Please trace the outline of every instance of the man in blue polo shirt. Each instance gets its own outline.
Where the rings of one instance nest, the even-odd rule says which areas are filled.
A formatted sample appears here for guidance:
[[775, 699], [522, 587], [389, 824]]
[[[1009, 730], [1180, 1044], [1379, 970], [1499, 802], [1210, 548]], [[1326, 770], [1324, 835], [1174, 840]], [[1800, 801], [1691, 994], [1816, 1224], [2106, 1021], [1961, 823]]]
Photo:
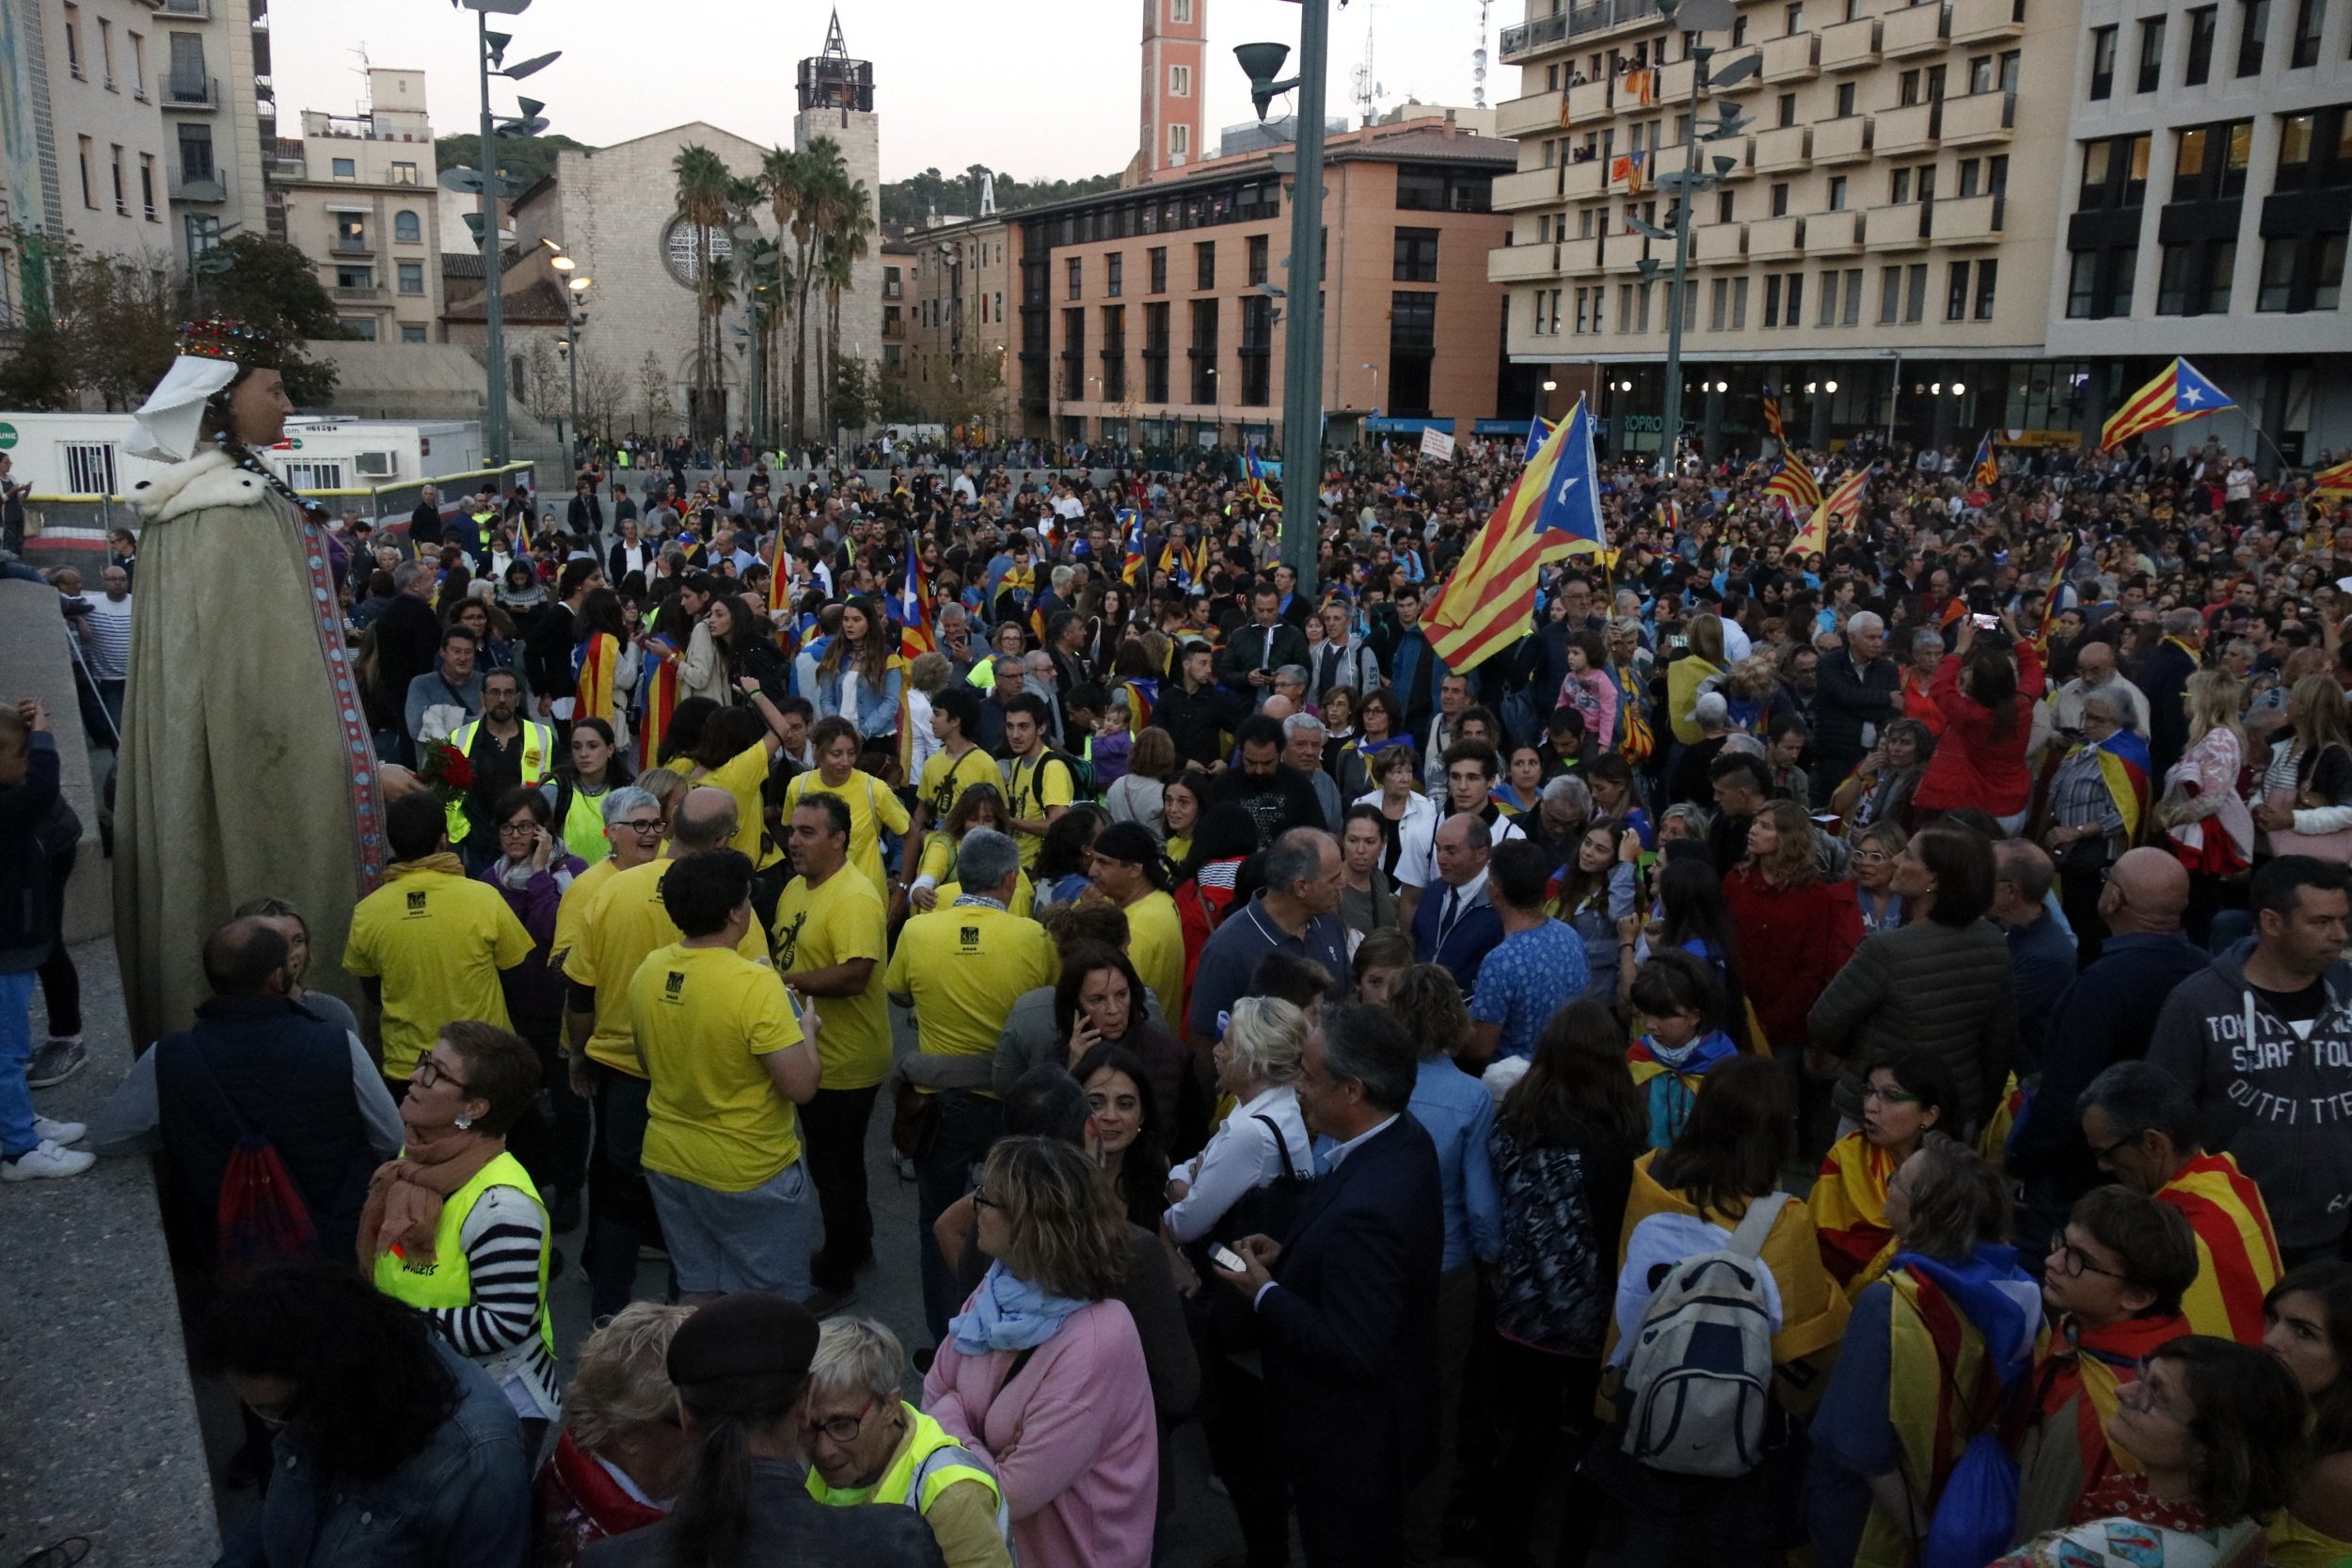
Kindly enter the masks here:
[[1188, 1033], [1198, 1054], [1203, 1054], [1221, 1037], [1223, 1020], [1236, 1001], [1246, 994], [1262, 960], [1269, 952], [1285, 952], [1320, 963], [1332, 977], [1331, 998], [1342, 996], [1348, 970], [1346, 929], [1337, 912], [1343, 877], [1337, 841], [1320, 829], [1297, 828], [1282, 833], [1264, 853], [1263, 887], [1248, 905], [1230, 911], [1204, 946], [1197, 969], [1188, 1015]]
[[1546, 855], [1530, 842], [1497, 845], [1486, 866], [1486, 896], [1500, 923], [1501, 940], [1481, 959], [1469, 1005], [1476, 1051], [1486, 1060], [1508, 1055], [1531, 1059], [1553, 1013], [1583, 995], [1589, 982], [1589, 966], [1581, 939], [1569, 926], [1550, 917], [1543, 903], [1549, 868]]

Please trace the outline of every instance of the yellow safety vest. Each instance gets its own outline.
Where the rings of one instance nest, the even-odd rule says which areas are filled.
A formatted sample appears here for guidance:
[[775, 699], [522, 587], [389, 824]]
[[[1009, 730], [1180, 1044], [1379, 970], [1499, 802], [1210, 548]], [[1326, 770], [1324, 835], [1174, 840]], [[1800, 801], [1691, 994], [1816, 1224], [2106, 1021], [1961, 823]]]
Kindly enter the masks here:
[[[528, 720], [521, 720], [523, 754], [520, 784], [534, 787], [550, 775], [554, 757], [554, 736], [551, 727]], [[470, 823], [464, 808], [465, 796], [461, 795], [450, 802], [447, 808], [447, 832], [453, 846], [463, 842], [470, 833]], [[468, 721], [451, 736], [449, 744], [470, 759], [470, 746], [482, 722], [479, 719]], [[601, 841], [601, 822], [599, 818], [598, 837]]]
[[996, 1476], [932, 1418], [909, 1403], [900, 1402], [913, 1434], [871, 1489], [835, 1489], [827, 1484], [813, 1465], [806, 1473], [806, 1487], [812, 1497], [829, 1506], [846, 1507], [867, 1503], [914, 1507], [918, 1513], [926, 1513], [943, 1491], [957, 1482], [973, 1481], [983, 1485], [996, 1501], [999, 1526], [1009, 1544], [1009, 1514]]
[[[450, 1310], [473, 1304], [469, 1262], [462, 1244], [463, 1226], [474, 1204], [491, 1188], [504, 1186], [520, 1190], [545, 1212], [545, 1207], [527, 1171], [511, 1153], [501, 1152], [446, 1201], [435, 1235], [435, 1262], [421, 1269], [411, 1268], [397, 1249], [375, 1259], [373, 1281], [380, 1291], [416, 1308]], [[550, 1358], [556, 1354], [552, 1328], [546, 1304], [551, 1238], [543, 1234], [539, 1263], [537, 1332]]]
[[575, 785], [570, 788], [564, 820], [557, 824], [557, 831], [568, 851], [593, 865], [610, 856], [611, 847], [606, 835], [602, 807], [608, 792], [589, 796]]

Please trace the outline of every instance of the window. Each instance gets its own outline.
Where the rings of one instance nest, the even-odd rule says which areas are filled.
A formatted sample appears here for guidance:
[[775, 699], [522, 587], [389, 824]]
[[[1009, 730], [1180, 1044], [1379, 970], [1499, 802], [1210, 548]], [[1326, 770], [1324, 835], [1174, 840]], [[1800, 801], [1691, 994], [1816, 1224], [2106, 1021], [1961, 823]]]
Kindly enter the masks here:
[[1168, 19], [1171, 24], [1187, 25], [1193, 23], [1193, 0], [1168, 0]]
[[1785, 36], [1794, 36], [1803, 30], [1803, 6], [1800, 0], [1793, 0], [1784, 7]]
[[1890, 205], [1902, 205], [1908, 203], [1911, 198], [1912, 170], [1906, 166], [1890, 171]]
[[2347, 238], [2342, 232], [2279, 236], [2266, 241], [2256, 309], [2263, 311], [2332, 310], [2339, 308]]
[[1216, 286], [1216, 241], [1196, 242], [1196, 290], [1213, 290]]
[[2217, 6], [2208, 5], [2188, 10], [2189, 39], [2184, 79], [2185, 86], [2199, 86], [2208, 83], [2217, 27]]
[[101, 48], [101, 72], [103, 85], [106, 90], [117, 91], [114, 75], [112, 22], [101, 16], [97, 23]]
[[1101, 312], [1102, 339], [1102, 396], [1106, 403], [1122, 403], [1127, 395], [1125, 373], [1124, 306], [1104, 307]]
[[114, 143], [110, 148], [109, 169], [111, 193], [115, 211], [121, 215], [129, 215], [128, 195], [122, 147]]
[[428, 341], [427, 327], [421, 324], [403, 324], [400, 328], [400, 341], [404, 344], [422, 344]]
[[148, 221], [159, 221], [156, 199], [155, 161], [151, 154], [141, 153], [140, 158], [140, 190], [143, 214]]
[[1977, 263], [1976, 292], [1973, 311], [1974, 319], [1979, 321], [1993, 320], [1998, 261], [1994, 259], [1985, 259]]
[[1820, 274], [1818, 293], [1820, 302], [1817, 325], [1825, 327], [1834, 325], [1836, 320], [1839, 276], [1836, 270], [1827, 270]]
[[1438, 276], [1438, 231], [1435, 230], [1400, 228], [1394, 230], [1392, 277], [1398, 282], [1437, 282]]
[[2109, 25], [2094, 29], [2091, 36], [2090, 72], [2088, 97], [2093, 101], [2108, 99], [2112, 92], [2117, 45], [2117, 26]]
[[1859, 325], [1863, 302], [1864, 273], [1861, 268], [1847, 269], [1844, 275], [1844, 306], [1841, 325], [1851, 326]]
[[1070, 257], [1065, 260], [1066, 278], [1066, 297], [1073, 302], [1083, 297], [1083, 258]]
[[1970, 57], [1968, 63], [1968, 92], [1973, 95], [1993, 90], [1994, 79], [1994, 56], [1988, 55]]
[[1104, 257], [1104, 284], [1106, 296], [1114, 298], [1120, 297], [1123, 292], [1123, 253], [1111, 253]]
[[1899, 322], [1901, 293], [1902, 270], [1900, 266], [1882, 267], [1880, 312], [1879, 321], [1880, 325], [1893, 325]]
[[1981, 159], [1966, 158], [1960, 161], [1957, 168], [1958, 180], [1957, 196], [1963, 198], [1978, 195], [1981, 177]]
[[2269, 10], [2269, 0], [2239, 0], [2240, 30], [2235, 75], [2241, 79], [2258, 74], [2262, 69]]
[[1800, 326], [1803, 309], [1804, 275], [1799, 272], [1789, 272], [1786, 279], [1786, 321], [1788, 327]]
[[1777, 127], [1787, 128], [1797, 124], [1797, 95], [1793, 93], [1780, 94], [1777, 101]]
[[1192, 68], [1187, 64], [1171, 64], [1168, 72], [1168, 91], [1173, 97], [1187, 98], [1192, 95]]
[[1213, 298], [1190, 301], [1191, 345], [1189, 353], [1192, 366], [1190, 402], [1197, 404], [1214, 404], [1218, 401], [1216, 380], [1217, 371], [1218, 301]]
[[403, 210], [394, 214], [394, 238], [397, 243], [407, 244], [421, 244], [421, 225], [418, 213]]
[[1257, 235], [1247, 238], [1245, 248], [1246, 283], [1252, 287], [1267, 283], [1269, 278], [1270, 250], [1269, 236]]
[[63, 6], [63, 28], [69, 71], [75, 80], [86, 79], [83, 62], [78, 6], [69, 3]]
[[1906, 285], [1904, 321], [1908, 324], [1916, 324], [1924, 319], [1929, 270], [1925, 262], [1909, 266], [1906, 270]]
[[2156, 314], [2191, 316], [2208, 313], [2224, 313], [2229, 309], [2236, 246], [2233, 240], [2182, 241], [2165, 245], [2162, 252]]
[[2310, 68], [2317, 64], [2326, 9], [2325, 0], [2298, 0], [2290, 62], [2291, 69]]
[[1719, 277], [1712, 280], [1710, 292], [1709, 326], [1711, 330], [1721, 331], [1726, 327], [1729, 283], [1727, 278]]
[[127, 33], [130, 47], [132, 65], [133, 89], [135, 98], [144, 101], [148, 95], [144, 53], [145, 40], [141, 33]]
[[1899, 108], [1918, 104], [1921, 79], [1919, 71], [1915, 69], [1902, 71], [1899, 78]]
[[1184, 123], [1175, 123], [1168, 126], [1167, 131], [1168, 155], [1172, 160], [1181, 160], [1190, 155], [1190, 127]]
[[116, 447], [111, 443], [67, 443], [62, 446], [66, 461], [67, 488], [71, 494], [112, 496], [117, 489]]
[[1852, 118], [1856, 111], [1856, 84], [1850, 81], [1837, 84], [1835, 96], [1836, 119]]
[[390, 182], [397, 185], [416, 186], [419, 182], [419, 166], [413, 162], [393, 162], [390, 166]]
[[340, 289], [372, 289], [373, 285], [373, 268], [367, 265], [344, 263], [336, 267], [336, 287]]
[[210, 128], [206, 126], [183, 124], [179, 129], [179, 144], [181, 177], [183, 182], [210, 181], [215, 178], [213, 148]]
[[1767, 328], [1777, 327], [1780, 324], [1783, 279], [1780, 274], [1767, 275], [1765, 282], [1763, 311], [1763, 325]]
[[[1440, 166], [1404, 165], [1397, 167], [1397, 206], [1400, 210], [1482, 213], [1491, 211], [1492, 174]], [[1610, 154], [1605, 147], [1600, 155], [1605, 162]]]
[[1169, 306], [1164, 301], [1144, 306], [1144, 402], [1166, 404], [1168, 400]]
[[1147, 254], [1149, 291], [1152, 293], [1165, 293], [1168, 290], [1168, 249], [1164, 245], [1149, 248]]
[[187, 253], [191, 258], [203, 255], [216, 247], [220, 242], [220, 220], [215, 215], [191, 214], [184, 216]]
[[98, 209], [91, 171], [92, 140], [87, 136], [79, 136], [77, 140], [78, 169], [82, 198], [86, 207], [94, 211]]
[[339, 157], [331, 159], [331, 177], [339, 181], [356, 181], [356, 159]]
[[1085, 311], [1082, 308], [1063, 310], [1062, 396], [1065, 401], [1082, 401], [1088, 397], [1084, 356], [1086, 337]]
[[175, 32], [169, 36], [170, 57], [167, 88], [168, 99], [174, 103], [209, 103], [212, 98], [202, 34], [188, 32]]
[[[2144, 205], [2151, 140], [2149, 133], [2084, 143], [2084, 174], [2078, 195], [2079, 211], [2137, 207]], [[2006, 185], [2006, 162], [1998, 159], [1998, 184]]]
[[1780, 217], [1788, 214], [1790, 184], [1785, 182], [1776, 182], [1770, 187], [1770, 216]]
[[[365, 341], [376, 341], [378, 336], [376, 320], [372, 317], [345, 317], [338, 320], [349, 339]], [[341, 487], [337, 486], [313, 486], [318, 487]]]
[[1733, 278], [1731, 324], [1731, 330], [1744, 330], [1746, 323], [1749, 285], [1749, 279], [1743, 276]]
[[2141, 20], [2139, 26], [2137, 91], [2143, 94], [2156, 91], [2161, 84], [2162, 61], [2167, 18], [2160, 15]]
[[332, 247], [338, 251], [365, 253], [370, 250], [365, 224], [365, 214], [345, 213], [333, 214], [337, 229]]
[[403, 294], [421, 295], [425, 292], [422, 263], [404, 261], [396, 263], [398, 290]]
[[1728, 223], [1734, 221], [1735, 208], [1735, 193], [1730, 190], [1724, 190], [1717, 193], [1717, 222]]

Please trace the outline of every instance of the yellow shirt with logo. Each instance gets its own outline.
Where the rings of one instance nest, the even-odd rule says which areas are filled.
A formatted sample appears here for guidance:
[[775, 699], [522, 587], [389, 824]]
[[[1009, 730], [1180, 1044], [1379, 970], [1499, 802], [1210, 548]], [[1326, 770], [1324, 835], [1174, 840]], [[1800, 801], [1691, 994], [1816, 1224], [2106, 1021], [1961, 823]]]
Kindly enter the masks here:
[[549, 963], [561, 973], [569, 952], [578, 940], [587, 912], [601, 887], [621, 869], [616, 861], [608, 856], [576, 876], [560, 899], [549, 956]]
[[[628, 988], [647, 955], [681, 940], [682, 934], [660, 900], [660, 885], [673, 861], [659, 859], [616, 874], [608, 879], [584, 915], [563, 969], [568, 979], [596, 990], [596, 1022], [585, 1053], [596, 1063], [640, 1078], [647, 1076], [639, 1057], [628, 1007]], [[766, 958], [766, 938], [754, 922], [736, 951], [750, 960]]]
[[1169, 893], [1154, 890], [1124, 909], [1129, 929], [1128, 956], [1139, 977], [1159, 1001], [1163, 1014], [1171, 1021], [1186, 1018], [1184, 984], [1185, 948], [1180, 914]]
[[1003, 774], [994, 757], [976, 745], [960, 758], [950, 758], [944, 749], [932, 754], [925, 763], [919, 781], [918, 799], [927, 806], [932, 823], [944, 823], [966, 789], [980, 783], [1003, 789]]
[[815, 889], [803, 877], [788, 881], [779, 899], [773, 929], [774, 963], [783, 974], [825, 969], [862, 958], [873, 960], [877, 968], [862, 995], [814, 998], [820, 1021], [818, 1047], [822, 1068], [820, 1085], [827, 1090], [862, 1088], [880, 1084], [889, 1071], [892, 1041], [882, 970], [887, 958], [886, 912], [881, 895], [845, 865]]
[[787, 785], [782, 811], [787, 821], [803, 800], [812, 795], [830, 795], [844, 801], [850, 818], [848, 862], [850, 868], [862, 873], [878, 893], [886, 897], [889, 890], [880, 847], [880, 830], [883, 827], [902, 834], [910, 828], [909, 813], [887, 784], [862, 770], [854, 769], [839, 788], [826, 784], [818, 771], [798, 773]]
[[1012, 1003], [1025, 991], [1053, 983], [1059, 968], [1057, 952], [1041, 924], [991, 904], [950, 905], [944, 897], [939, 909], [912, 917], [901, 930], [886, 974], [886, 992], [913, 1000], [920, 1050], [929, 1054], [967, 1056], [992, 1054]]
[[735, 798], [738, 809], [738, 827], [729, 846], [751, 857], [755, 869], [763, 869], [778, 862], [783, 855], [766, 831], [762, 788], [771, 769], [772, 757], [764, 741], [754, 745], [693, 783], [697, 785], [723, 789]]
[[[1023, 820], [1041, 820], [1051, 807], [1071, 805], [1074, 800], [1073, 770], [1066, 760], [1041, 753], [1036, 759], [1017, 758], [1010, 763], [1007, 789], [1008, 809], [1012, 817]], [[1041, 834], [1013, 832], [1025, 872], [1033, 867], [1041, 844]]]
[[775, 972], [729, 949], [671, 943], [649, 954], [627, 988], [628, 1014], [650, 1080], [643, 1159], [644, 1168], [719, 1192], [744, 1193], [774, 1178], [801, 1156], [796, 1108], [777, 1088], [762, 1058], [798, 1044], [802, 1033], [797, 1010]]
[[353, 975], [381, 981], [383, 1072], [390, 1078], [406, 1078], [450, 1022], [471, 1019], [511, 1028], [499, 972], [528, 960], [535, 943], [497, 888], [445, 871], [419, 869], [400, 874], [362, 899], [354, 910], [342, 967]]

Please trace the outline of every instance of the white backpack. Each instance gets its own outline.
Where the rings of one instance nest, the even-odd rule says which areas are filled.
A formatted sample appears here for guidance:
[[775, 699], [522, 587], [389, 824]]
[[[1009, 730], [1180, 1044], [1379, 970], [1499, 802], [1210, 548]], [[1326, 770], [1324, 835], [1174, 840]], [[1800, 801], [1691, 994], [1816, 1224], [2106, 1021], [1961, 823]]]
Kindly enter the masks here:
[[1651, 1296], [1626, 1362], [1623, 1407], [1629, 1412], [1622, 1450], [1637, 1462], [1668, 1474], [1729, 1479], [1749, 1473], [1761, 1461], [1772, 1371], [1772, 1340], [1777, 1291], [1758, 1254], [1788, 1195], [1775, 1193], [1753, 1201], [1724, 1247], [1691, 1256], [1675, 1264]]

